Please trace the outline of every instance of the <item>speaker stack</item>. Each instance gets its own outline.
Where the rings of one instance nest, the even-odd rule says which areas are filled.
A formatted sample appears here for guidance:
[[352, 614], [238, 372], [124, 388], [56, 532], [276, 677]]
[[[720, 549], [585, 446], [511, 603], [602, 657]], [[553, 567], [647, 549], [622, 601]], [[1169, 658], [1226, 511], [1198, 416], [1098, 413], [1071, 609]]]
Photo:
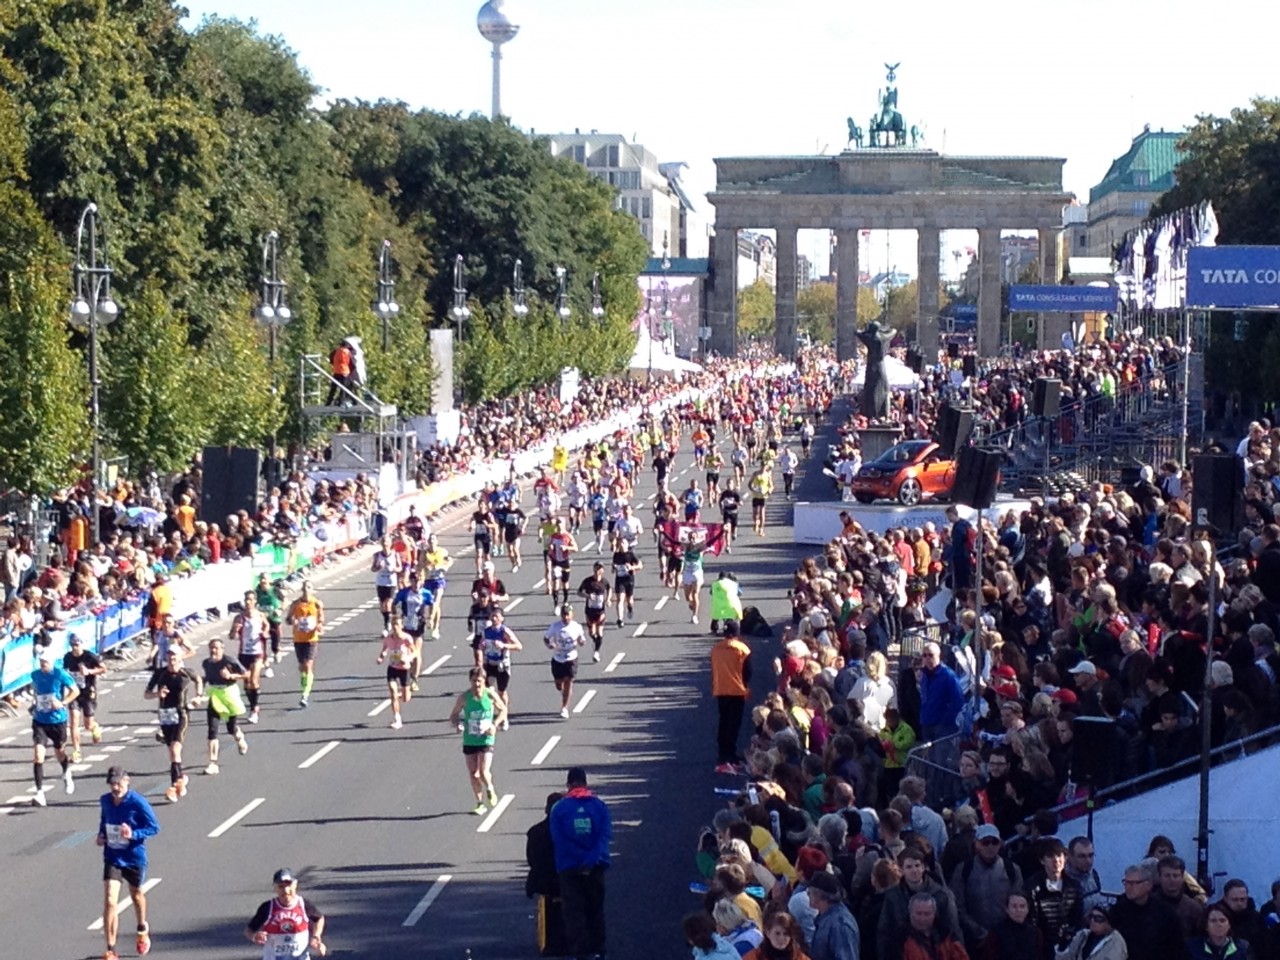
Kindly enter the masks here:
[[951, 402], [941, 408], [938, 424], [937, 439], [944, 457], [954, 459], [958, 451], [967, 445], [974, 426], [974, 415], [972, 411], [958, 407]]
[[258, 484], [261, 466], [261, 451], [251, 448], [205, 447], [202, 456], [202, 478], [199, 517], [206, 522], [223, 524], [227, 516], [244, 509], [252, 516], [257, 510]]
[[1203, 454], [1193, 458], [1192, 466], [1193, 470], [1192, 509], [1193, 527], [1209, 531], [1215, 539], [1222, 537], [1233, 537], [1243, 525], [1243, 463], [1235, 454]]
[[960, 449], [958, 457], [952, 495], [955, 502], [980, 510], [990, 507], [994, 502], [1004, 455], [1001, 451], [967, 446]]
[[1060, 405], [1061, 381], [1054, 378], [1038, 378], [1034, 385], [1032, 405], [1032, 416], [1053, 419], [1058, 416]]

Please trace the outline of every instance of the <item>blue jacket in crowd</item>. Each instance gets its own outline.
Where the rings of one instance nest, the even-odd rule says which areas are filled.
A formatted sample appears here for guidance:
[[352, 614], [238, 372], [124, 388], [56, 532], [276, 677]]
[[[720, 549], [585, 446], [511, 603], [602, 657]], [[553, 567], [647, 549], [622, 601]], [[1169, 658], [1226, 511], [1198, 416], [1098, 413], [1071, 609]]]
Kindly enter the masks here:
[[920, 723], [924, 730], [938, 726], [948, 726], [954, 728], [959, 714], [964, 705], [964, 698], [958, 678], [951, 668], [941, 664], [931, 670], [927, 669], [921, 672], [919, 687], [921, 701]]
[[[100, 797], [100, 818], [99, 835], [105, 839], [104, 858], [107, 863], [118, 868], [141, 868], [147, 865], [146, 839], [157, 834], [160, 828], [149, 802], [137, 792], [129, 790], [118, 804], [114, 803], [112, 795], [108, 793]], [[128, 824], [132, 832], [128, 840], [113, 839], [113, 835], [121, 824]]]
[[556, 868], [558, 872], [590, 869], [598, 865], [609, 866], [612, 829], [611, 818], [607, 805], [587, 789], [580, 787], [570, 790], [552, 809], [549, 816], [551, 834], [555, 850]]

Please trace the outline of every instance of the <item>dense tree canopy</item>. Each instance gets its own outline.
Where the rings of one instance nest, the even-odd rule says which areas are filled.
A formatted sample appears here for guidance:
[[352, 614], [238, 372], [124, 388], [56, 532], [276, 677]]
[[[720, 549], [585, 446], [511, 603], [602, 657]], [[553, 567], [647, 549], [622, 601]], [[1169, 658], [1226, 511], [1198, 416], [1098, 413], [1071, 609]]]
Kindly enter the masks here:
[[[74, 229], [87, 202], [98, 204], [121, 317], [101, 335], [103, 437], [110, 453], [128, 455], [134, 468], [178, 466], [206, 443], [256, 445], [296, 417], [299, 357], [326, 354], [341, 337], [359, 334], [365, 341], [372, 390], [410, 416], [430, 409], [433, 374], [426, 330], [447, 323], [453, 256], [464, 253], [473, 315], [458, 356], [465, 393], [476, 399], [547, 381], [558, 373], [573, 331], [573, 361], [589, 374], [616, 370], [627, 360], [646, 246], [634, 220], [613, 208], [613, 189], [503, 122], [446, 116], [389, 102], [315, 105], [319, 90], [282, 38], [260, 35], [252, 24], [212, 18], [190, 33], [181, 26], [182, 9], [168, 0], [30, 0], [0, 7], [0, 364], [0, 400], [24, 398], [0, 424], [0, 484], [44, 491], [77, 475], [86, 453], [84, 342], [65, 325]], [[272, 229], [280, 235], [279, 269], [295, 319], [282, 329], [275, 370], [266, 361], [267, 331], [252, 320], [261, 277], [263, 237]], [[391, 241], [400, 314], [390, 323], [383, 352], [381, 323], [372, 313], [378, 251]], [[515, 259], [522, 259], [533, 310], [519, 322], [504, 307]], [[550, 319], [556, 266], [567, 266], [574, 316], [567, 325]], [[607, 317], [590, 319], [591, 279], [599, 271]], [[476, 355], [496, 345], [496, 360]]]

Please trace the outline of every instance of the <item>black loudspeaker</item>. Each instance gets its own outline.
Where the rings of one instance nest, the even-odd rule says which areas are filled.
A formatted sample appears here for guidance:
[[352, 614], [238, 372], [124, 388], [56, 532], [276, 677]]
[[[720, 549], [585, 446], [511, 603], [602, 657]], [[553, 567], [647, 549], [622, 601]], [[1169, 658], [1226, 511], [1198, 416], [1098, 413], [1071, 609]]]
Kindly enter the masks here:
[[952, 404], [948, 404], [942, 408], [938, 425], [938, 434], [937, 441], [942, 449], [942, 457], [954, 458], [959, 450], [967, 444], [974, 425], [974, 416], [972, 411], [960, 409]]
[[1051, 419], [1058, 417], [1060, 404], [1061, 386], [1061, 381], [1053, 378], [1038, 378], [1035, 382], [1033, 391], [1032, 412], [1033, 416]]
[[967, 378], [975, 378], [977, 375], [977, 357], [973, 354], [966, 354], [963, 358], [963, 364], [962, 369], [963, 375]]
[[1238, 455], [1206, 454], [1193, 458], [1193, 476], [1192, 507], [1193, 527], [1207, 530], [1214, 536], [1234, 536], [1243, 525], [1243, 465]]
[[206, 522], [224, 524], [227, 516], [243, 509], [252, 515], [257, 511], [258, 483], [261, 466], [261, 452], [255, 448], [205, 447], [202, 457], [202, 481], [199, 517]]
[[953, 342], [947, 345], [947, 352], [949, 359], [954, 360], [959, 358], [960, 354], [960, 344]]
[[906, 360], [907, 366], [913, 373], [920, 374], [923, 368], [923, 356], [914, 348], [907, 350]]
[[959, 450], [952, 499], [957, 503], [981, 510], [990, 507], [994, 501], [999, 479], [1000, 468], [1003, 461], [1003, 454], [999, 451], [966, 446]]
[[1133, 465], [1121, 467], [1120, 472], [1120, 485], [1127, 488], [1135, 487], [1139, 482], [1141, 478], [1141, 466]]
[[1117, 767], [1121, 752], [1115, 721], [1107, 718], [1093, 717], [1076, 717], [1072, 722], [1073, 741], [1071, 755], [1071, 778], [1074, 783], [1091, 786], [1095, 790], [1110, 786], [1115, 780], [1113, 769]]

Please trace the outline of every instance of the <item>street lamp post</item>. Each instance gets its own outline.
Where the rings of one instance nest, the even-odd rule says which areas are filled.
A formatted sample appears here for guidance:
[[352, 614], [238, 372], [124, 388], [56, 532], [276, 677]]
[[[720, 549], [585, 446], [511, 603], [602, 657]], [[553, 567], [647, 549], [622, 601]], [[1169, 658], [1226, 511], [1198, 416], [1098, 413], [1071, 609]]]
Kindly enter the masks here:
[[669, 233], [664, 230], [663, 249], [663, 254], [661, 262], [661, 268], [663, 272], [662, 288], [663, 296], [663, 307], [662, 314], [663, 324], [662, 329], [665, 352], [667, 338], [671, 339], [670, 352], [674, 356], [675, 350], [673, 316], [670, 299], [669, 274], [672, 265], [669, 255]]
[[600, 275], [598, 271], [593, 275], [592, 286], [592, 300], [591, 313], [592, 317], [598, 321], [602, 321], [606, 314], [603, 302], [600, 284]]
[[392, 275], [391, 252], [391, 240], [383, 240], [379, 255], [376, 287], [377, 295], [372, 305], [373, 312], [381, 322], [382, 332], [382, 349], [385, 354], [389, 349], [389, 322], [399, 315], [400, 307], [394, 297], [395, 282]]
[[512, 312], [518, 318], [523, 318], [528, 314], [529, 310], [526, 300], [526, 293], [523, 281], [522, 261], [518, 259], [514, 263], [513, 274], [512, 299]]
[[[74, 296], [70, 308], [70, 322], [74, 328], [89, 335], [88, 367], [91, 392], [90, 399], [92, 442], [90, 490], [91, 516], [90, 521], [93, 544], [101, 540], [100, 513], [98, 500], [101, 465], [100, 422], [100, 381], [98, 369], [98, 326], [113, 323], [120, 311], [112, 297], [110, 287], [112, 271], [107, 262], [104, 233], [102, 251], [98, 246], [98, 232], [102, 230], [97, 205], [90, 202], [82, 213], [77, 230], [76, 257], [72, 272]], [[86, 229], [88, 258], [86, 263]]]
[[[271, 374], [271, 394], [274, 399], [278, 394], [278, 381], [276, 368], [278, 328], [292, 320], [292, 313], [285, 300], [286, 285], [279, 275], [278, 255], [279, 251], [279, 234], [274, 230], [267, 233], [263, 241], [260, 300], [254, 311], [255, 319], [267, 327], [269, 336], [269, 362]], [[276, 434], [274, 428], [270, 441], [269, 462], [275, 462], [277, 450]]]
[[451, 318], [457, 326], [457, 339], [461, 343], [463, 326], [471, 315], [467, 302], [467, 292], [464, 282], [464, 256], [459, 254], [455, 256], [453, 279], [453, 304], [450, 310]]
[[556, 266], [555, 273], [558, 284], [558, 290], [556, 300], [556, 311], [563, 324], [571, 318], [571, 311], [568, 300], [567, 285], [568, 270], [562, 266]]

